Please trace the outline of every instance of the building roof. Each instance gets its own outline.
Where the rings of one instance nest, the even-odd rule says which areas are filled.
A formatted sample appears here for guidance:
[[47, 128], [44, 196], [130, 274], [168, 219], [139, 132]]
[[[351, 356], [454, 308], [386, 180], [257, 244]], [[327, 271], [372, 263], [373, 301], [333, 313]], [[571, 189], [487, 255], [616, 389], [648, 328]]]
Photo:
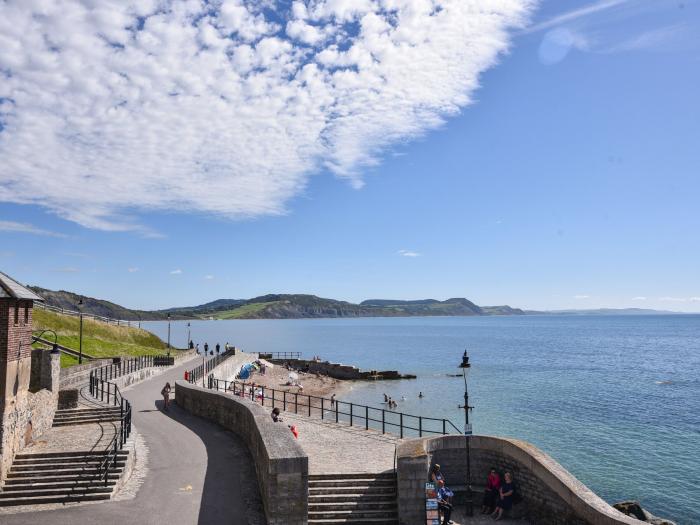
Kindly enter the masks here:
[[9, 298], [30, 300], [39, 301], [44, 301], [44, 299], [26, 287], [20, 284], [2, 272], [0, 272], [0, 298]]

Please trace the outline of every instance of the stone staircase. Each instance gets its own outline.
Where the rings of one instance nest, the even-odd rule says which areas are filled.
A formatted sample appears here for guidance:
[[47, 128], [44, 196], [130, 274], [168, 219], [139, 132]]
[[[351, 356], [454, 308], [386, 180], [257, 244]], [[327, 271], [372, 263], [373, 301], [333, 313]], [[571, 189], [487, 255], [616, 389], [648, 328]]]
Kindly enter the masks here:
[[104, 406], [97, 408], [82, 409], [78, 408], [74, 409], [62, 409], [56, 411], [53, 422], [53, 427], [93, 423], [116, 421], [120, 420], [121, 414], [120, 407]]
[[0, 492], [0, 507], [9, 506], [104, 500], [109, 499], [126, 464], [128, 451], [118, 451], [116, 465], [110, 466], [106, 485], [104, 479], [97, 479], [100, 467], [106, 456], [105, 451], [90, 451], [86, 452], [59, 452], [28, 454], [17, 454]]
[[357, 525], [372, 524], [398, 524], [397, 507], [397, 485], [395, 473], [391, 472], [378, 474], [331, 474], [309, 475], [309, 487], [308, 524], [319, 524], [350, 523]]

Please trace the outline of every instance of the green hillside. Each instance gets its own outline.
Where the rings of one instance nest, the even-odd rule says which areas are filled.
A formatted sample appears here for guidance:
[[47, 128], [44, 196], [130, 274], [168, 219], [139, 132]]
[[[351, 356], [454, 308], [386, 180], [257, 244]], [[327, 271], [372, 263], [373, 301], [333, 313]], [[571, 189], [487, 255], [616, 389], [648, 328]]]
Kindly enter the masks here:
[[[88, 319], [83, 319], [83, 352], [96, 357], [135, 356], [163, 354], [167, 352], [166, 344], [156, 336], [146, 330], [113, 325]], [[59, 344], [75, 350], [79, 349], [79, 318], [72, 316], [64, 315], [36, 308], [33, 312], [34, 332], [46, 329], [54, 330], [57, 334]], [[77, 364], [77, 359], [61, 353], [61, 366], [65, 367]], [[51, 334], [45, 334], [44, 339], [52, 340]]]

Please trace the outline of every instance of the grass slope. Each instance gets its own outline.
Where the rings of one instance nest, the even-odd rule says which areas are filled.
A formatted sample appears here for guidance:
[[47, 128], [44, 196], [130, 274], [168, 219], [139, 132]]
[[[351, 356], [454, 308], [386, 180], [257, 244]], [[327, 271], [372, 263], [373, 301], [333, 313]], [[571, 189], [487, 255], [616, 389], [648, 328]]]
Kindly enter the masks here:
[[[270, 306], [278, 303], [278, 301], [271, 301], [273, 302], [252, 303], [241, 306], [237, 308], [216, 313], [211, 316], [216, 319], [235, 319], [255, 317], [258, 313], [263, 311]], [[206, 318], [210, 316], [202, 316]]]
[[[83, 352], [96, 357], [136, 356], [162, 354], [167, 351], [166, 344], [156, 336], [146, 330], [135, 328], [117, 326], [84, 318], [83, 323]], [[79, 346], [79, 318], [39, 309], [34, 309], [33, 314], [34, 331], [49, 329], [53, 330], [57, 333], [59, 344], [77, 350]], [[61, 366], [65, 367], [77, 364], [77, 359], [61, 354]], [[45, 334], [45, 339], [52, 340], [51, 334]]]

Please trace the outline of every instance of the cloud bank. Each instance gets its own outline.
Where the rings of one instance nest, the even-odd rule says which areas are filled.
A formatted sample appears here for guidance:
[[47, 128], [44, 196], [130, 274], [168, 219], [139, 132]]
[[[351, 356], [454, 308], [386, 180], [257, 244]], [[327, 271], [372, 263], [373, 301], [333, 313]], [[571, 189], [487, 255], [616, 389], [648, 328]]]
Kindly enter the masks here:
[[133, 217], [146, 210], [170, 210], [207, 213], [234, 218], [284, 213], [286, 201], [304, 189], [310, 174], [326, 169], [360, 187], [363, 169], [376, 164], [387, 146], [425, 134], [470, 103], [479, 77], [508, 47], [510, 29], [523, 27], [534, 0], [313, 0], [291, 2], [270, 0], [181, 1], [151, 0], [7, 0], [0, 5], [0, 201], [42, 205], [60, 216], [91, 228], [107, 230], [144, 230]]

